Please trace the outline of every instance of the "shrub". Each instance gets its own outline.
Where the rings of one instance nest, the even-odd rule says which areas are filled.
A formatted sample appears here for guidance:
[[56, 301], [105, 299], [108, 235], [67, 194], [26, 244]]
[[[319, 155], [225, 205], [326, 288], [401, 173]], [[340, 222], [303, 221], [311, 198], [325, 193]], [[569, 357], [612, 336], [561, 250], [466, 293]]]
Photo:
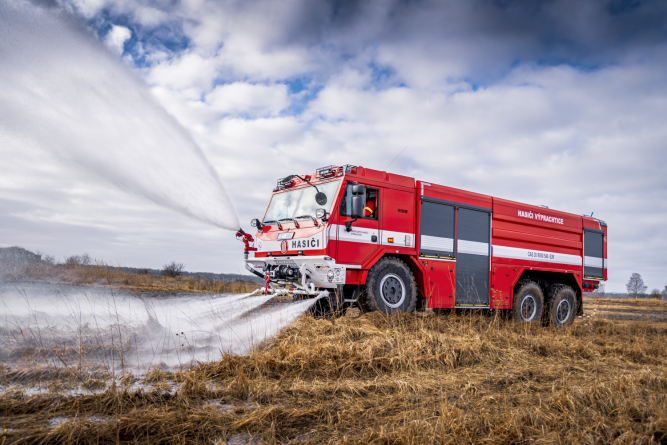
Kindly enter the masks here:
[[173, 260], [172, 262], [163, 266], [162, 275], [169, 277], [177, 277], [181, 275], [185, 266], [181, 263], [177, 263]]

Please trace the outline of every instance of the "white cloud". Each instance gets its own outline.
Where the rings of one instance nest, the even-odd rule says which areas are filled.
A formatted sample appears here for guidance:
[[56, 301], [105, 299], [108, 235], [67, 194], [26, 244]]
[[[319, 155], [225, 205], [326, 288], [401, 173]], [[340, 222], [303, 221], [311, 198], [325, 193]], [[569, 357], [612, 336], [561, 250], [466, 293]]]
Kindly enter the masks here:
[[[147, 65], [140, 70], [159, 102], [185, 126], [208, 156], [230, 191], [242, 223], [262, 213], [276, 178], [295, 173], [307, 173], [322, 165], [352, 163], [382, 170], [405, 148], [389, 170], [429, 181], [577, 213], [594, 213], [609, 223], [610, 289], [621, 291], [631, 272], [641, 272], [650, 287], [664, 287], [667, 262], [661, 254], [667, 246], [660, 224], [667, 218], [667, 180], [664, 174], [667, 103], [667, 46], [651, 16], [660, 17], [657, 3], [640, 6], [626, 13], [609, 15], [609, 5], [564, 1], [535, 5], [497, 2], [349, 2], [335, 7], [320, 1], [190, 1], [70, 0], [87, 19], [127, 17], [142, 25], [147, 36], [164, 34], [162, 47], [156, 37], [138, 37]], [[190, 263], [209, 265], [201, 269], [236, 271], [241, 252], [232, 239], [215, 241], [227, 251], [213, 254], [207, 243], [220, 234], [200, 234], [183, 220], [150, 209], [122, 208], [122, 196], [109, 193], [107, 206], [115, 211], [124, 239], [142, 239], [155, 256], [172, 248], [160, 233], [175, 233], [172, 225], [183, 227], [182, 253]], [[102, 229], [103, 206], [65, 186], [60, 200], [66, 202], [75, 195], [82, 206], [64, 205], [57, 220], [65, 223], [67, 214], [78, 224]], [[48, 183], [0, 180], [0, 198], [15, 199], [66, 183], [56, 176]], [[122, 258], [140, 258], [130, 249], [105, 247]], [[287, 85], [298, 79], [306, 84], [303, 92], [294, 94]], [[88, 202], [96, 209], [86, 220], [81, 217]], [[57, 212], [39, 201], [41, 216]], [[22, 171], [30, 168], [30, 161], [18, 155]], [[130, 215], [141, 219], [140, 228], [133, 227]], [[39, 159], [34, 168], [46, 169]]]
[[126, 41], [130, 39], [132, 35], [131, 31], [127, 28], [122, 26], [117, 25], [113, 25], [104, 40], [105, 44], [115, 53], [119, 55], [124, 52], [124, 46]]
[[255, 117], [263, 117], [272, 115], [276, 115], [290, 105], [287, 89], [287, 85], [271, 85], [273, 86], [251, 84], [240, 82], [236, 82], [229, 84], [216, 86], [213, 91], [206, 96], [205, 101], [210, 107], [214, 111], [225, 114], [232, 113], [238, 114], [245, 113]]

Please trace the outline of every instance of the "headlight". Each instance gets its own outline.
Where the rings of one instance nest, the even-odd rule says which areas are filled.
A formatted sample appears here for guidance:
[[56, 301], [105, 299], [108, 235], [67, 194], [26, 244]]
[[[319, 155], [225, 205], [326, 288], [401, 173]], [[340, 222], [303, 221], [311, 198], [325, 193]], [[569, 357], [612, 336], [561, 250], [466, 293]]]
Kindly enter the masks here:
[[329, 282], [331, 282], [335, 279], [334, 278], [335, 275], [333, 270], [329, 270], [326, 275]]
[[326, 214], [326, 210], [321, 208], [316, 210], [316, 218], [319, 219], [323, 218]]

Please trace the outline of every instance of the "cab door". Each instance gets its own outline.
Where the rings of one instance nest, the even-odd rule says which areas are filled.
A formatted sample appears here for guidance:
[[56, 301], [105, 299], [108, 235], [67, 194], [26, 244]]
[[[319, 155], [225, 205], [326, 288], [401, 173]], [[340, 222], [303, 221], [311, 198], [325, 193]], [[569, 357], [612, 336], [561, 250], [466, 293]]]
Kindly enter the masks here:
[[[347, 183], [339, 208], [339, 220], [337, 237], [338, 241], [337, 256], [338, 263], [361, 264], [379, 248], [380, 236], [379, 216], [382, 204], [380, 188], [360, 183], [366, 187], [366, 207], [364, 212], [365, 216], [354, 221], [351, 216], [351, 184]], [[353, 221], [348, 232], [346, 225], [347, 221]]]

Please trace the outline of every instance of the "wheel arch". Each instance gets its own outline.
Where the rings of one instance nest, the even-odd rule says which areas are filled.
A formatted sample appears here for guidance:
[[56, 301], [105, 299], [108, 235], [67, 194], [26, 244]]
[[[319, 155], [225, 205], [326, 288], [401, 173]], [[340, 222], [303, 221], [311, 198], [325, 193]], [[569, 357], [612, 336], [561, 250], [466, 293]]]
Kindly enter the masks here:
[[[424, 298], [424, 292], [423, 271], [416, 257], [412, 255], [395, 253], [384, 253], [384, 254], [376, 258], [374, 262], [368, 267], [368, 271], [384, 258], [397, 258], [401, 260], [406, 264], [413, 274], [417, 283], [417, 287], [418, 297]], [[365, 286], [368, 278], [368, 274], [365, 274], [362, 285]]]

